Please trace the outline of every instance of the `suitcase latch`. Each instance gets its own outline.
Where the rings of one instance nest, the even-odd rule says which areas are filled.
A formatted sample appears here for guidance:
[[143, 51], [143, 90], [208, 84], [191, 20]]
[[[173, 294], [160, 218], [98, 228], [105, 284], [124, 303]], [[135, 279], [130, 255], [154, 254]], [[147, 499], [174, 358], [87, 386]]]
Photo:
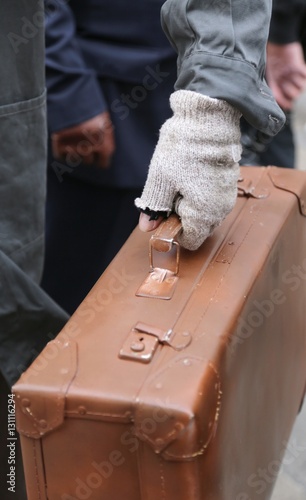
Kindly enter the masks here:
[[[181, 222], [177, 216], [171, 215], [165, 222], [161, 224], [154, 235], [150, 238], [149, 245], [149, 274], [136, 292], [136, 296], [143, 297], [156, 298], [168, 300], [172, 298], [178, 279], [180, 255], [180, 245], [175, 239], [182, 229]], [[160, 264], [156, 266], [156, 258], [159, 258]]]
[[270, 193], [269, 194], [269, 190], [265, 188], [259, 189], [252, 185], [252, 181], [250, 180], [245, 181], [243, 178], [239, 178], [238, 181], [238, 196], [245, 197], [249, 198], [250, 197], [257, 199], [264, 199], [268, 197]]
[[119, 358], [137, 361], [144, 363], [149, 363], [152, 359], [158, 345], [167, 345], [176, 350], [177, 351], [181, 351], [189, 345], [191, 341], [191, 334], [188, 332], [174, 333], [172, 329], [166, 331], [140, 322], [138, 322], [131, 330], [123, 345], [123, 346], [119, 353]]

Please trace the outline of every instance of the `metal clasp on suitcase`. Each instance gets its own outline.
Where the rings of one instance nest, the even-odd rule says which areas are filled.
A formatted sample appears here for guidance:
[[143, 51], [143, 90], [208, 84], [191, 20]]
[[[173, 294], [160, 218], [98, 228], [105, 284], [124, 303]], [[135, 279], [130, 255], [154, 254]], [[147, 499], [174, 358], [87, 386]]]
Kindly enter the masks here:
[[185, 349], [191, 343], [191, 334], [188, 332], [178, 332], [174, 334], [172, 329], [165, 331], [155, 327], [148, 325], [144, 323], [138, 322], [130, 331], [119, 353], [119, 358], [137, 361], [144, 363], [150, 363], [159, 344], [167, 345], [178, 351]]
[[253, 187], [252, 181], [247, 179], [246, 182], [244, 178], [240, 177], [238, 180], [238, 196], [244, 197], [251, 197], [257, 199], [264, 199], [268, 197], [270, 193], [268, 189], [264, 188], [260, 189], [257, 189], [254, 185]]
[[[175, 239], [182, 230], [182, 226], [178, 216], [172, 214], [167, 220], [160, 225], [154, 235], [150, 238], [149, 245], [149, 260], [150, 270], [148, 275], [145, 280], [136, 292], [136, 296], [143, 297], [157, 298], [162, 299], [169, 300], [173, 295], [178, 279], [180, 255], [180, 245]], [[158, 267], [154, 266], [154, 255], [156, 258], [156, 252], [163, 254], [161, 260], [165, 262], [166, 266]]]

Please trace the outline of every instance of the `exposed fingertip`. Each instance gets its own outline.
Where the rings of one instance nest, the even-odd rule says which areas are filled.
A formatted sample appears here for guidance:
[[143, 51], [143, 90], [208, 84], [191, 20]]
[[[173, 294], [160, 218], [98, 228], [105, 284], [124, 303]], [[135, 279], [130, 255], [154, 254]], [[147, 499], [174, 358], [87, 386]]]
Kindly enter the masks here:
[[162, 220], [162, 217], [160, 217], [156, 220], [150, 220], [150, 216], [144, 213], [141, 213], [140, 215], [139, 222], [139, 226], [140, 230], [144, 232], [148, 232], [154, 230], [158, 227]]

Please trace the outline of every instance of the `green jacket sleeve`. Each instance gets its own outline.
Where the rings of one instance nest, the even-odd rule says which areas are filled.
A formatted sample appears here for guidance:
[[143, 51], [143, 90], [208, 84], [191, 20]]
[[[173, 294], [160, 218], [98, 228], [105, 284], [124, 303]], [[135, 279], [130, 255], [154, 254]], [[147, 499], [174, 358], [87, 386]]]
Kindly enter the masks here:
[[161, 15], [163, 29], [178, 54], [178, 75], [175, 88], [195, 91], [211, 97], [225, 100], [241, 111], [246, 120], [257, 129], [271, 136], [275, 135], [283, 125], [285, 120], [284, 114], [276, 103], [271, 92], [264, 79], [266, 43], [268, 37], [271, 12], [271, 0], [205, 0], [167, 0], [162, 8]]

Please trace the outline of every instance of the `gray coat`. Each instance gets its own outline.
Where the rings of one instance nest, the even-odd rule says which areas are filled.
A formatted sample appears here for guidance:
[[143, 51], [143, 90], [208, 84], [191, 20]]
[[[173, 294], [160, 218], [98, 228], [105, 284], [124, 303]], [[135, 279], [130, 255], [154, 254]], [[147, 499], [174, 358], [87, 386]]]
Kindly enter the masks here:
[[162, 24], [165, 32], [178, 54], [178, 76], [175, 88], [195, 91], [209, 96], [225, 100], [241, 111], [246, 120], [257, 129], [269, 135], [275, 135], [283, 125], [285, 120], [284, 114], [276, 103], [264, 79], [265, 65], [265, 51], [272, 5], [271, 0], [167, 0], [162, 8]]
[[53, 338], [69, 318], [39, 286], [43, 262], [45, 197], [46, 185], [46, 119], [44, 71], [44, 35], [42, 27], [43, 13], [37, 0], [20, 1], [0, 0], [0, 55], [1, 67], [0, 90], [0, 136], [1, 140], [0, 153], [0, 369], [9, 384], [13, 383], [49, 340]]

